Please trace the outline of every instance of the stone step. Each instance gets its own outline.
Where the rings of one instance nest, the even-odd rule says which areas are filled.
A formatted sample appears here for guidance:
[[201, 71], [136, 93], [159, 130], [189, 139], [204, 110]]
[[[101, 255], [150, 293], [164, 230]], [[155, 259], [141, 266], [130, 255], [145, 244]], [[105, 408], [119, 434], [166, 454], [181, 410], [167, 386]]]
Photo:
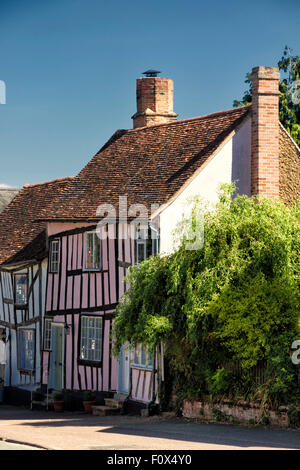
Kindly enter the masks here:
[[109, 407], [118, 408], [118, 409], [123, 407], [124, 401], [125, 400], [119, 400], [112, 398], [105, 398], [104, 401], [105, 401], [105, 405]]
[[95, 405], [97, 406], [92, 406], [92, 414], [98, 416], [105, 416], [110, 415], [119, 414], [121, 410], [120, 408], [113, 407], [102, 405]]
[[116, 392], [113, 397], [115, 400], [124, 401], [128, 398], [128, 394], [123, 393], [119, 392]]
[[[47, 408], [47, 403], [46, 399], [44, 400], [32, 400], [31, 403], [31, 409], [44, 410], [48, 409]], [[48, 403], [48, 408], [51, 409], [53, 408], [53, 400], [49, 400]]]
[[31, 403], [34, 407], [34, 405], [45, 407], [47, 406], [47, 404], [45, 400], [32, 400]]

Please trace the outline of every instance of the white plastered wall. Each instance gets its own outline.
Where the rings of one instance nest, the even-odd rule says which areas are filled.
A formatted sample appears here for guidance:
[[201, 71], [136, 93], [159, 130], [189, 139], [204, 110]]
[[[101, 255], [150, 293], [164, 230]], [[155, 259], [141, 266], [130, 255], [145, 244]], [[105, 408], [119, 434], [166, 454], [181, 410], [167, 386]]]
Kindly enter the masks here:
[[239, 194], [251, 195], [251, 119], [247, 118], [235, 131], [234, 135], [221, 146], [215, 155], [178, 195], [160, 212], [160, 253], [171, 253], [174, 249], [174, 237], [173, 232], [186, 210], [187, 206], [189, 200], [196, 196], [205, 201], [211, 209], [218, 200], [218, 192], [221, 184], [237, 181], [237, 185]]

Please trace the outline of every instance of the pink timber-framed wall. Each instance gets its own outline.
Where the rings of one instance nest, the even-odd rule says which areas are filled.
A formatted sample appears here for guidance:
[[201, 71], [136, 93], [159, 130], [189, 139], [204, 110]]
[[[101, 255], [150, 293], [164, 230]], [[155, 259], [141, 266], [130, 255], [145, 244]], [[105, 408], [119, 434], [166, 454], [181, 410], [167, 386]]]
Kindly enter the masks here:
[[[118, 369], [118, 360], [112, 354], [110, 341], [113, 323], [114, 311], [118, 301], [128, 287], [124, 280], [128, 267], [134, 263], [135, 255], [135, 242], [134, 237], [128, 236], [124, 239], [119, 237], [121, 230], [129, 234], [132, 228], [129, 224], [107, 224], [101, 229], [107, 232], [107, 237], [101, 240], [102, 263], [100, 269], [96, 271], [87, 271], [84, 264], [85, 250], [85, 233], [96, 229], [96, 225], [89, 223], [48, 223], [49, 244], [54, 239], [59, 241], [59, 267], [57, 273], [51, 273], [48, 268], [47, 278], [45, 308], [45, 317], [50, 318], [53, 322], [62, 323], [68, 326], [68, 333], [65, 337], [64, 366], [64, 390], [73, 390], [117, 391]], [[102, 362], [98, 364], [79, 361], [80, 316], [85, 314], [103, 317], [102, 358]], [[51, 354], [44, 350], [42, 363], [43, 369], [42, 376], [44, 385], [48, 380]]]

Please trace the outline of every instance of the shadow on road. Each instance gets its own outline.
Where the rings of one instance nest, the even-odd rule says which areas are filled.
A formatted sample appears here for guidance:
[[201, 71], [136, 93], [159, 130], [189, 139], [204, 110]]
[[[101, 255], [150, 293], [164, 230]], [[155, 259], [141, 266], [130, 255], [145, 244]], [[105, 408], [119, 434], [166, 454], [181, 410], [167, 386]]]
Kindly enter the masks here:
[[300, 449], [300, 430], [239, 426], [235, 425], [197, 422], [178, 418], [165, 420], [158, 417], [144, 418], [134, 416], [117, 416], [97, 417], [83, 413], [68, 412], [60, 413], [27, 410], [14, 407], [0, 407], [0, 426], [2, 420], [17, 420], [19, 425], [48, 428], [81, 427], [94, 427], [94, 432], [101, 433], [167, 439], [188, 442], [195, 442], [245, 448], [252, 447], [263, 447], [283, 449]]

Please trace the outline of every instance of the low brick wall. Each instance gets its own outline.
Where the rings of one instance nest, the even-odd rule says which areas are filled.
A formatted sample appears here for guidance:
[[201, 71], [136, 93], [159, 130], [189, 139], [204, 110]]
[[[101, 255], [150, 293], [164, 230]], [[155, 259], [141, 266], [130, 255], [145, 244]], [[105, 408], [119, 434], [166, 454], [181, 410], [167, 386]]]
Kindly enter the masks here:
[[237, 421], [241, 423], [251, 424], [261, 422], [267, 424], [268, 420], [270, 424], [286, 427], [288, 426], [288, 419], [286, 407], [282, 407], [277, 411], [270, 410], [266, 411], [261, 410], [258, 404], [249, 402], [239, 402], [237, 405], [230, 402], [224, 402], [215, 404], [196, 401], [191, 402], [185, 399], [183, 407], [183, 416], [187, 418], [196, 418], [206, 420], [215, 420], [231, 422]]

